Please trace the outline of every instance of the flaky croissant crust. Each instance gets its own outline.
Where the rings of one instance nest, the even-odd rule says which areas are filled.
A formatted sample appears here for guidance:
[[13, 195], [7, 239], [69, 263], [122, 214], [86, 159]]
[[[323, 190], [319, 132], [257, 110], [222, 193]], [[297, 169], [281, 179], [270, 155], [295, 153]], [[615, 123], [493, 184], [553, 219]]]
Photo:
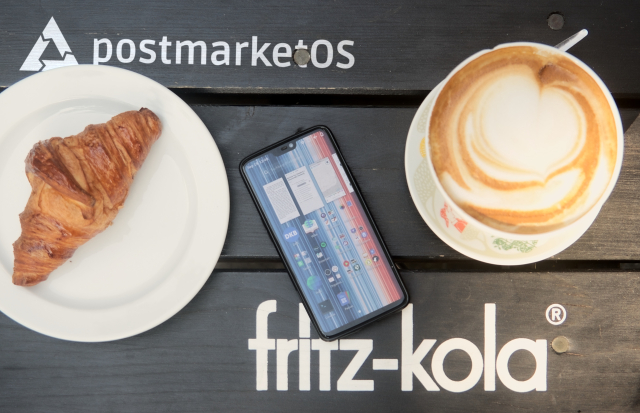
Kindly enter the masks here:
[[162, 126], [159, 118], [149, 109], [143, 108], [138, 111], [125, 112], [115, 116], [105, 124], [87, 126], [83, 132], [63, 139], [58, 137], [36, 143], [25, 160], [27, 177], [32, 187], [32, 191], [24, 211], [20, 215], [22, 234], [14, 244], [14, 263], [13, 284], [31, 286], [47, 279], [50, 273], [71, 257], [78, 247], [108, 227], [123, 205], [134, 177], [148, 154], [152, 145], [160, 137]]

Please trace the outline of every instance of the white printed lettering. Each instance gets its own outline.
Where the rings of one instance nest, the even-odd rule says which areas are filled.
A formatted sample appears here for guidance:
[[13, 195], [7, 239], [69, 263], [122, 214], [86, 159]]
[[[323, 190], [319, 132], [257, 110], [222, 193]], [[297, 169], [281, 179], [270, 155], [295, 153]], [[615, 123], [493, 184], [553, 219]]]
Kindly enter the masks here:
[[310, 380], [311, 374], [311, 356], [310, 339], [299, 339], [299, 391], [311, 391], [311, 384]]
[[495, 391], [495, 379], [496, 371], [495, 367], [496, 351], [496, 305], [493, 303], [485, 303], [485, 312], [484, 325], [485, 329], [484, 354], [484, 391]]
[[300, 336], [299, 345], [299, 391], [311, 391], [310, 376], [310, 367], [311, 363], [310, 350], [310, 319], [302, 303], [299, 303], [299, 338]]
[[[303, 40], [299, 40], [297, 45], [295, 47], [296, 50], [300, 49], [304, 49], [306, 50], [308, 49], [307, 45], [303, 44]], [[307, 67], [306, 63], [305, 65], [300, 65], [297, 67], [305, 68]]]
[[171, 60], [167, 58], [167, 48], [172, 45], [172, 42], [168, 42], [167, 40], [167, 36], [163, 36], [162, 41], [158, 43], [161, 47], [161, 60], [163, 64], [171, 64]]
[[[311, 60], [314, 65], [319, 68], [325, 68], [330, 66], [332, 62], [333, 56], [333, 48], [330, 42], [326, 40], [318, 40], [313, 43], [311, 50]], [[325, 63], [320, 63], [317, 58], [317, 48], [322, 45], [326, 46], [327, 52], [327, 57]]]
[[[96, 65], [107, 62], [111, 59], [112, 55], [112, 42], [108, 39], [104, 38], [99, 40], [94, 38], [93, 64]], [[106, 52], [104, 57], [100, 57], [100, 45], [105, 43], [106, 47]]]
[[247, 48], [249, 45], [249, 43], [247, 42], [239, 43], [238, 41], [236, 44], [236, 58], [235, 62], [236, 66], [240, 66], [241, 64], [241, 60], [242, 54], [241, 56], [241, 51], [243, 48]]
[[248, 349], [256, 351], [256, 390], [261, 391], [268, 389], [268, 351], [276, 348], [275, 343], [275, 339], [268, 339], [268, 315], [277, 311], [277, 304], [276, 300], [268, 300], [259, 305], [256, 312], [256, 339], [248, 339]]
[[[279, 67], [287, 67], [291, 65], [292, 52], [291, 48], [288, 44], [284, 43], [280, 43], [275, 45], [273, 49], [273, 60], [275, 65]], [[278, 58], [287, 58], [288, 60], [284, 62], [280, 62]], [[284, 49], [284, 52], [280, 52], [280, 49]]]
[[438, 391], [440, 390], [421, 364], [421, 362], [436, 342], [436, 340], [432, 340], [424, 339], [417, 349], [413, 352], [413, 304], [409, 304], [402, 312], [402, 324], [401, 369], [401, 387], [402, 391], [413, 391], [413, 376], [415, 375], [428, 391]]
[[372, 362], [372, 369], [375, 370], [398, 370], [398, 360], [396, 359], [373, 359]]
[[488, 303], [484, 305], [484, 389], [487, 391], [496, 391], [496, 305]]
[[[221, 41], [212, 43], [212, 48], [223, 47], [223, 49], [215, 51], [211, 54], [211, 63], [217, 66], [222, 65], [230, 65], [230, 48], [228, 43]], [[218, 56], [222, 56], [222, 59], [219, 59]]]
[[147, 39], [140, 42], [140, 51], [149, 55], [149, 58], [146, 58], [140, 57], [139, 61], [145, 64], [149, 64], [153, 63], [156, 59], [156, 55], [155, 51], [151, 49], [146, 47], [148, 45], [155, 45], [155, 41]]
[[[468, 390], [475, 386], [482, 375], [483, 369], [483, 359], [479, 349], [472, 343], [468, 340], [461, 338], [452, 338], [442, 343], [435, 351], [431, 362], [433, 376], [440, 385], [445, 389], [452, 392], [463, 392]], [[471, 360], [471, 370], [469, 374], [465, 379], [458, 381], [451, 380], [444, 371], [444, 360], [449, 353], [454, 350], [461, 350], [467, 353]]]
[[312, 339], [312, 350], [319, 350], [319, 391], [331, 391], [331, 350], [338, 350], [340, 344], [336, 341], [332, 342], [326, 342], [320, 339]]
[[188, 40], [186, 41], [176, 41], [176, 64], [181, 64], [181, 58], [182, 54], [181, 52], [182, 46], [188, 46], [188, 64], [194, 64], [195, 47], [199, 47], [200, 51], [201, 65], [206, 65], [207, 48], [206, 43], [202, 41], [193, 42]]
[[298, 350], [298, 340], [277, 339], [277, 391], [284, 391], [288, 390], [288, 357], [291, 352]]
[[337, 382], [337, 391], [374, 391], [374, 380], [355, 380], [353, 379], [366, 360], [373, 350], [373, 340], [369, 339], [341, 339], [339, 346], [341, 351], [346, 350], [356, 350], [358, 351]]
[[267, 66], [272, 66], [268, 59], [264, 55], [264, 53], [270, 44], [271, 43], [264, 43], [262, 47], [258, 50], [258, 36], [252, 36], [252, 61], [251, 66], [257, 66], [257, 60], [259, 59]]
[[[330, 67], [334, 59], [334, 47], [330, 41], [323, 39], [314, 41], [310, 48], [301, 38], [294, 47], [287, 43], [276, 43], [271, 53], [273, 64], [268, 58], [268, 50], [272, 43], [259, 44], [258, 36], [251, 36], [251, 42], [235, 42], [235, 66], [241, 66], [242, 60], [242, 49], [249, 48], [251, 55], [251, 66], [258, 66], [259, 60], [267, 67], [276, 66], [282, 68], [295, 66], [306, 69], [307, 65], [292, 65], [293, 51], [301, 49], [310, 50], [310, 60], [315, 67], [322, 68]], [[36, 71], [41, 70], [45, 62], [45, 70], [77, 63], [63, 37], [52, 18], [43, 35], [37, 41], [20, 70]], [[231, 47], [229, 43], [224, 41], [211, 42], [212, 50], [211, 56], [207, 54], [207, 42], [201, 40], [197, 41], [186, 40], [182, 41], [176, 40], [175, 64], [182, 64], [183, 50], [187, 46], [187, 62], [191, 65], [195, 64], [196, 50], [200, 53], [200, 65], [206, 65], [208, 57], [214, 66], [230, 65], [231, 57]], [[162, 40], [157, 43], [160, 48], [159, 52], [150, 46], [156, 46], [156, 40], [146, 39], [140, 41], [139, 49], [142, 54], [137, 61], [145, 64], [151, 64], [156, 62], [158, 53], [162, 63], [166, 65], [172, 64], [172, 60], [169, 56], [172, 43], [167, 36], [162, 36]], [[105, 39], [94, 39], [93, 64], [96, 65], [110, 61], [113, 49], [111, 40]], [[120, 39], [116, 46], [116, 53], [119, 63], [130, 63], [134, 61], [137, 53], [136, 45], [131, 39]], [[354, 66], [355, 56], [344, 48], [355, 44], [353, 40], [343, 40], [337, 44], [337, 53], [348, 61], [335, 63], [338, 68], [348, 69]], [[50, 40], [54, 41], [60, 52], [64, 56], [64, 60], [39, 61]], [[101, 44], [107, 47], [102, 56]], [[51, 39], [45, 35], [48, 29], [51, 35]], [[324, 54], [322, 47], [326, 48], [326, 58], [323, 58]], [[128, 52], [124, 46], [129, 46]]]
[[[414, 352], [413, 347], [413, 305], [409, 304], [402, 312], [401, 375], [401, 391], [412, 391], [414, 374], [428, 391], [440, 391], [438, 385], [451, 392], [465, 392], [475, 387], [484, 373], [484, 391], [495, 391], [495, 374], [508, 389], [516, 392], [547, 391], [547, 340], [513, 339], [505, 344], [496, 356], [496, 303], [486, 303], [484, 307], [484, 356], [475, 344], [464, 338], [452, 338], [443, 342], [435, 349], [431, 362], [432, 379], [421, 363], [436, 343], [436, 339], [424, 339]], [[276, 311], [277, 304], [274, 299], [259, 304], [256, 314], [256, 338], [248, 339], [249, 349], [256, 351], [256, 391], [268, 390], [268, 350], [276, 350], [277, 364], [277, 391], [288, 391], [288, 377], [289, 355], [298, 350], [299, 370], [299, 391], [311, 391], [311, 350], [319, 351], [319, 391], [331, 391], [331, 351], [358, 351], [337, 380], [337, 391], [374, 391], [374, 380], [353, 379], [365, 364], [373, 349], [373, 339], [344, 339], [330, 343], [319, 339], [311, 339], [310, 318], [301, 302], [298, 307], [298, 339], [268, 339], [268, 315]], [[455, 350], [465, 351], [471, 360], [471, 370], [465, 379], [455, 381], [449, 378], [444, 370], [444, 362], [449, 353]], [[519, 381], [511, 376], [508, 366], [510, 358], [518, 350], [529, 351], [535, 359], [535, 370], [529, 380]], [[373, 359], [372, 370], [397, 370], [399, 366], [398, 359]]]
[[[498, 376], [503, 384], [512, 391], [519, 392], [528, 392], [533, 390], [540, 391], [547, 391], [547, 340], [533, 340], [522, 338], [518, 338], [507, 343], [499, 352], [496, 362], [496, 368]], [[515, 380], [511, 375], [508, 368], [508, 363], [512, 354], [519, 350], [524, 350], [528, 351], [534, 356], [536, 363], [536, 368], [531, 378], [524, 381]]]
[[348, 61], [346, 64], [338, 62], [336, 67], [343, 69], [348, 69], [354, 66], [355, 60], [354, 55], [344, 50], [344, 46], [353, 46], [355, 42], [348, 40], [344, 40], [339, 43], [337, 48], [340, 55], [347, 57]]
[[303, 304], [299, 302], [299, 338], [310, 338], [310, 319]]
[[[135, 57], [136, 53], [136, 49], [135, 45], [133, 41], [129, 39], [123, 39], [118, 42], [116, 50], [116, 55], [118, 60], [123, 63], [129, 63], [133, 61]], [[123, 55], [122, 50], [124, 45], [129, 45], [129, 55], [126, 59]]]

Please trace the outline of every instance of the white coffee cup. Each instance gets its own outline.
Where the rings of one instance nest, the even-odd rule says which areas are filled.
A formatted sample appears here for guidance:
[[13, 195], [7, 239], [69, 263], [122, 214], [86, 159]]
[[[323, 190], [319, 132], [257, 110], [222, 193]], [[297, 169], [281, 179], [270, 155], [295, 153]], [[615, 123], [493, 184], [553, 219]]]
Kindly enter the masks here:
[[[480, 230], [492, 236], [518, 240], [536, 239], [541, 240], [553, 237], [562, 237], [574, 232], [578, 228], [587, 228], [595, 219], [601, 208], [611, 193], [617, 181], [620, 172], [623, 156], [624, 139], [622, 125], [617, 107], [608, 89], [599, 77], [585, 64], [573, 56], [547, 45], [524, 42], [500, 44], [493, 49], [481, 51], [469, 57], [457, 66], [432, 93], [435, 93], [434, 104], [429, 106], [425, 132], [428, 164], [431, 174], [435, 177], [434, 182], [437, 190], [454, 210], [457, 215], [463, 218]], [[488, 225], [473, 217], [460, 207], [456, 203], [446, 191], [438, 178], [432, 161], [429, 140], [429, 132], [433, 110], [443, 88], [455, 74], [481, 56], [494, 50], [515, 46], [529, 46], [551, 53], [559, 54], [568, 59], [589, 75], [596, 83], [602, 92], [609, 105], [615, 124], [617, 147], [617, 153], [612, 175], [605, 189], [598, 200], [591, 207], [587, 212], [577, 219], [559, 228], [544, 232], [534, 234], [503, 231]]]

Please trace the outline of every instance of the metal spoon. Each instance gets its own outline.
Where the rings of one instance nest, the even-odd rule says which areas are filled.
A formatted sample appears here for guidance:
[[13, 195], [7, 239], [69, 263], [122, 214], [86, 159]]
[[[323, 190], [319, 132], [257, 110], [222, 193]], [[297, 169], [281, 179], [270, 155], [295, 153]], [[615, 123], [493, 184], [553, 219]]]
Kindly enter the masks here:
[[573, 35], [561, 42], [554, 46], [561, 51], [565, 52], [587, 36], [588, 30], [583, 28], [582, 30]]

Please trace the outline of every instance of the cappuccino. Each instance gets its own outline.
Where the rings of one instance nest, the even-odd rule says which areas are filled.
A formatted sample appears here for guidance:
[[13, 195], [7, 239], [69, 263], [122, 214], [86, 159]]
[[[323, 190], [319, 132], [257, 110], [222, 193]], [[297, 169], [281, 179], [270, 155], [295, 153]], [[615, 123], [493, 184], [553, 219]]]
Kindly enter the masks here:
[[436, 99], [428, 126], [428, 140], [429, 156], [440, 184], [452, 201], [471, 217], [492, 228], [514, 234], [539, 234], [562, 228], [574, 222], [591, 210], [605, 194], [616, 172], [618, 145], [617, 115], [613, 111], [608, 95], [590, 73], [568, 56], [552, 48], [529, 45], [513, 45], [492, 50], [469, 61], [449, 77]]

